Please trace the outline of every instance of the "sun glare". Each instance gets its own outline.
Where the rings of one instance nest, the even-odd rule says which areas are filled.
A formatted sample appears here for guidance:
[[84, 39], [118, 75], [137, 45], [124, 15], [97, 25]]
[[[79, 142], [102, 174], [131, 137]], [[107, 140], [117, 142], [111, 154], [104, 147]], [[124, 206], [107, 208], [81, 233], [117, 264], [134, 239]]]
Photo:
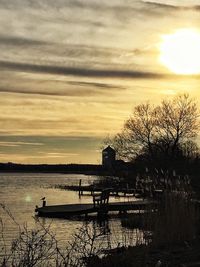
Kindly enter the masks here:
[[191, 29], [179, 29], [175, 33], [162, 36], [162, 42], [160, 46], [160, 59], [161, 63], [165, 65], [168, 69], [177, 74], [181, 74], [186, 75], [196, 74], [200, 73], [200, 34], [197, 30]]
[[31, 202], [32, 200], [31, 196], [29, 195], [28, 194], [25, 198], [26, 203], [27, 202]]

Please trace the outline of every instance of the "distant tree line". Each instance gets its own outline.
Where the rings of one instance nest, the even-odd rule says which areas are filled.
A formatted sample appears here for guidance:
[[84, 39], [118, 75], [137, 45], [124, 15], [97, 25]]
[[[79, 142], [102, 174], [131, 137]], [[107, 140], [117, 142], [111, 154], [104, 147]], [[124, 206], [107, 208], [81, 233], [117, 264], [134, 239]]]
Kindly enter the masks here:
[[103, 165], [87, 164], [21, 164], [13, 163], [9, 162], [11, 163], [0, 163], [0, 172], [48, 172], [67, 173], [88, 174], [103, 174], [105, 171], [102, 166]]

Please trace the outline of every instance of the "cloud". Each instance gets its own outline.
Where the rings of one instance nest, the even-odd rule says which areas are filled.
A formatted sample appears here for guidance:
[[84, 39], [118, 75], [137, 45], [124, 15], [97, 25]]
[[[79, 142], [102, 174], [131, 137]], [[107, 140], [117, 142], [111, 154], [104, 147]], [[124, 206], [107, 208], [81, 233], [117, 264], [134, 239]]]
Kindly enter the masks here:
[[6, 147], [13, 147], [25, 145], [28, 146], [26, 145], [31, 146], [41, 146], [45, 144], [42, 143], [30, 142], [14, 141], [0, 141], [0, 148], [1, 146]]
[[131, 3], [130, 1], [125, 0], [117, 1], [109, 1], [103, 0], [100, 2], [97, 0], [88, 0], [84, 1], [78, 0], [70, 0], [66, 1], [60, 0], [55, 1], [53, 0], [41, 0], [43, 1], [37, 0], [32, 1], [30, 0], [9, 0], [1, 2], [0, 3], [0, 7], [6, 9], [25, 10], [29, 9], [38, 10], [47, 10], [47, 9], [56, 11], [61, 13], [63, 9], [70, 8], [68, 9], [85, 10], [85, 9], [94, 11], [101, 10], [105, 12], [112, 12], [118, 10], [116, 9], [123, 11], [130, 11], [130, 8], [134, 9], [142, 4], [139, 0], [135, 0]]
[[34, 90], [27, 88], [14, 88], [14, 86], [9, 88], [10, 87], [3, 88], [2, 89], [0, 85], [0, 93], [9, 93], [24, 94], [41, 95], [49, 95], [54, 96], [63, 95], [67, 95], [65, 94], [59, 94], [59, 92], [53, 91], [54, 92], [46, 91], [45, 93], [45, 91], [38, 88], [34, 89]]
[[[71, 88], [73, 89], [68, 88], [64, 89], [66, 88], [60, 90], [55, 88], [54, 90], [46, 89], [47, 90], [38, 88], [39, 86], [38, 84], [38, 87], [33, 89], [26, 87], [27, 88], [15, 88], [13, 84], [13, 87], [11, 87], [1, 88], [1, 85], [0, 88], [0, 93], [10, 93], [19, 94], [30, 95], [57, 96], [72, 96], [70, 97], [82, 96], [95, 95], [100, 93], [99, 91], [91, 89], [85, 89], [77, 88], [78, 89]], [[22, 83], [21, 86], [22, 87]]]
[[[133, 79], [167, 79], [171, 78], [173, 79], [178, 78], [182, 79], [183, 77], [188, 78], [198, 78], [199, 80], [200, 75], [192, 75], [188, 76], [172, 74], [168, 73], [148, 72], [138, 70], [116, 69], [105, 69], [107, 68], [101, 69], [94, 68], [78, 67], [61, 66], [53, 65], [39, 65], [26, 63], [14, 62], [4, 61], [0, 61], [0, 69], [5, 70], [15, 71], [29, 73], [50, 74], [54, 75], [71, 76], [79, 77], [98, 78], [113, 78], [118, 79], [122, 78]], [[92, 84], [100, 87], [104, 87], [105, 83], [101, 84], [96, 83]], [[75, 82], [69, 82], [72, 84], [78, 84]], [[83, 81], [82, 85], [86, 85]], [[40, 93], [40, 90], [37, 92]]]
[[67, 82], [68, 84], [87, 87], [89, 86], [90, 87], [96, 87], [102, 89], [125, 89], [125, 87], [121, 86], [117, 86], [113, 84], [109, 84], [96, 82], [87, 82], [77, 81], [79, 82], [75, 81], [71, 81]]
[[39, 46], [48, 44], [49, 43], [39, 40], [32, 39], [16, 36], [12, 36], [0, 35], [0, 46], [4, 45], [9, 46], [20, 46], [18, 47], [25, 46]]
[[165, 78], [169, 75], [161, 74], [157, 73], [127, 70], [98, 69], [75, 67], [60, 66], [50, 65], [40, 65], [16, 62], [0, 61], [0, 68], [8, 70], [19, 71], [33, 73], [53, 74], [58, 75], [68, 75], [84, 77], [96, 77], [109, 78], [129, 78], [146, 79]]
[[71, 153], [57, 152], [48, 152], [50, 153], [46, 153], [45, 156], [54, 158], [59, 157], [66, 157], [77, 156], [80, 154], [76, 153]]
[[172, 10], [177, 10], [181, 8], [179, 6], [163, 3], [162, 3], [154, 1], [143, 1], [143, 3], [149, 6], [150, 8], [150, 6], [155, 8], [164, 9], [162, 8]]
[[158, 1], [143, 1], [143, 3], [148, 4], [146, 5], [151, 6], [155, 8], [162, 9], [172, 10], [179, 11], [183, 10], [187, 11], [192, 10], [198, 10], [200, 9], [200, 5], [185, 5], [167, 4], [165, 1], [165, 3]]
[[[107, 95], [116, 91], [117, 90], [124, 90], [127, 89], [123, 86], [119, 86], [119, 85], [94, 82], [72, 81], [48, 81], [46, 86], [41, 87], [39, 82], [35, 82], [35, 85], [31, 87], [28, 87], [26, 83], [24, 85], [22, 80], [16, 85], [13, 80], [10, 85], [2, 86], [0, 83], [0, 93], [9, 93], [16, 94], [50, 96], [67, 96], [72, 97], [91, 96], [95, 96], [103, 93], [103, 94]], [[30, 83], [34, 83], [33, 82], [30, 78]], [[57, 85], [61, 83], [59, 86]]]
[[56, 136], [23, 136], [0, 136], [0, 137], [3, 142], [14, 143], [22, 142], [27, 143], [40, 143], [44, 144], [42, 148], [38, 146], [31, 146], [5, 147], [0, 153], [0, 162], [11, 162], [34, 163], [62, 163], [81, 162], [85, 163], [96, 162], [96, 158], [101, 156], [101, 152], [97, 153], [96, 150], [99, 148], [103, 138], [86, 137], [80, 136], [62, 136], [64, 137]]

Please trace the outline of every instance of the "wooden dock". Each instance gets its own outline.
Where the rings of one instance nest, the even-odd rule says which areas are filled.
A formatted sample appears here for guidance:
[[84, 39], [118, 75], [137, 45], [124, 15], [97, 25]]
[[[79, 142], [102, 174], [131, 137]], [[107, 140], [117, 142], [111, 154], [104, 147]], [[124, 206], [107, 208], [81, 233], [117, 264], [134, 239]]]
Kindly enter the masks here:
[[137, 210], [139, 211], [146, 210], [150, 208], [152, 209], [156, 207], [156, 201], [144, 200], [137, 200], [139, 201], [123, 202], [112, 202], [102, 206], [95, 206], [92, 204], [74, 204], [58, 205], [41, 207], [39, 208], [37, 207], [35, 211], [36, 211], [38, 216], [42, 217], [61, 218], [67, 218], [75, 216], [85, 215], [86, 216], [93, 213], [100, 214], [106, 214], [109, 212], [115, 211], [121, 213], [125, 213], [129, 211], [133, 211]]
[[[93, 194], [101, 192], [104, 188], [102, 186], [94, 185], [81, 185], [81, 181], [80, 180], [79, 185], [56, 185], [55, 187], [60, 189], [65, 190], [77, 191], [79, 194], [79, 196], [88, 195], [88, 194], [92, 196]], [[136, 195], [141, 194], [142, 190], [136, 189], [134, 188], [120, 187], [115, 188], [114, 186], [114, 188], [110, 188], [110, 196], [124, 196], [131, 195], [135, 196]]]

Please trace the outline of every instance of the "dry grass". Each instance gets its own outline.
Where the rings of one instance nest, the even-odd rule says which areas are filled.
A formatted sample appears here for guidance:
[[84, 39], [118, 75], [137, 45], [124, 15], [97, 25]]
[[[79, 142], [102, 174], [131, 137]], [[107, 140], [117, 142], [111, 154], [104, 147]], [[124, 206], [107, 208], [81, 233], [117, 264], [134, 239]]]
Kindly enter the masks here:
[[165, 192], [160, 202], [153, 232], [153, 237], [152, 244], [156, 246], [170, 246], [175, 244], [193, 240], [197, 235], [197, 224], [199, 217], [198, 212], [190, 198], [190, 195], [184, 192], [180, 191], [181, 192]]

